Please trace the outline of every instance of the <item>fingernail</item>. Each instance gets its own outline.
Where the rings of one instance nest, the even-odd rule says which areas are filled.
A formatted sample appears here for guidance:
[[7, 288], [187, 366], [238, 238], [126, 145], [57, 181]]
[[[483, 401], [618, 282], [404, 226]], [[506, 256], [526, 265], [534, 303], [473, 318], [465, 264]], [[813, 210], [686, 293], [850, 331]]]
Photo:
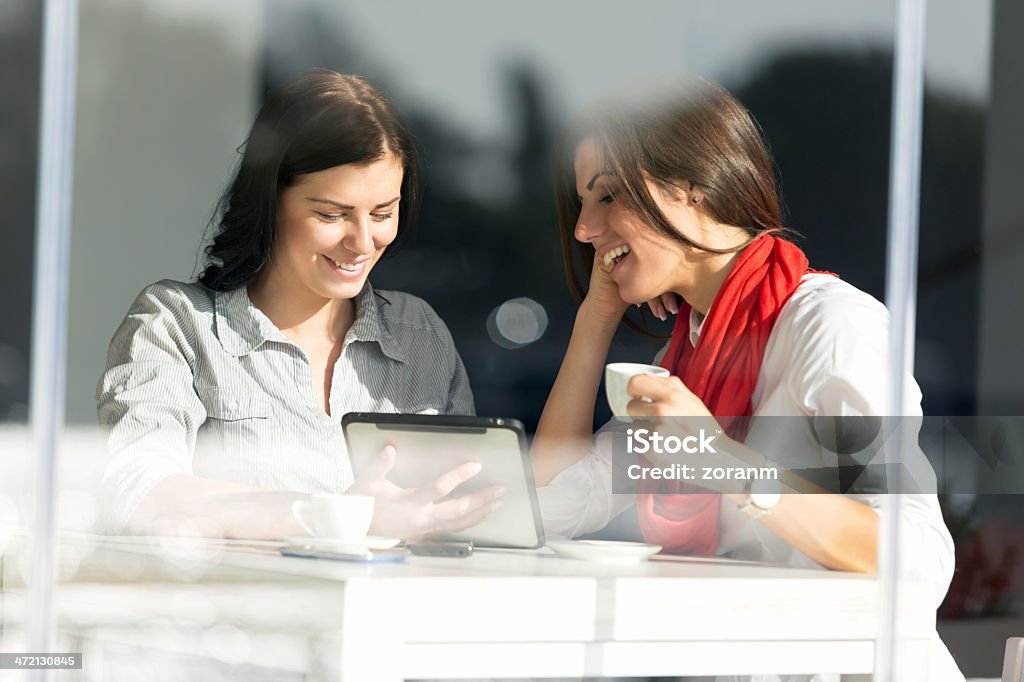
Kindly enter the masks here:
[[667, 306], [669, 310], [672, 314], [678, 314], [678, 305], [673, 301], [669, 301], [667, 305]]
[[467, 469], [470, 473], [474, 475], [479, 473], [482, 469], [482, 464], [478, 462], [470, 462]]
[[504, 504], [502, 500], [497, 500], [493, 502], [492, 502], [490, 506], [490, 511], [494, 511], [499, 508]]
[[499, 487], [495, 490], [494, 494], [496, 498], [499, 498], [504, 496], [507, 492], [507, 488], [503, 487]]

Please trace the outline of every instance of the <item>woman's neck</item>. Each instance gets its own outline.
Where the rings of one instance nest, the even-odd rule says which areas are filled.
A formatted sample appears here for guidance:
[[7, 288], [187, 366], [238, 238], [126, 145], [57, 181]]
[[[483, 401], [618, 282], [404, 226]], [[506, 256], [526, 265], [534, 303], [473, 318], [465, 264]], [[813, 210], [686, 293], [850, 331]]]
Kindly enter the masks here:
[[[715, 253], [692, 249], [686, 260], [689, 266], [684, 269], [684, 279], [676, 284], [672, 290], [681, 296], [693, 309], [706, 316], [713, 304], [718, 293], [744, 249], [726, 253]], [[749, 234], [739, 228], [714, 224], [703, 229], [698, 242], [709, 247], [719, 249], [737, 248], [750, 242]]]
[[698, 267], [692, 271], [692, 279], [683, 285], [676, 291], [690, 306], [701, 314], [706, 316], [727, 276], [731, 271], [741, 252], [735, 252], [726, 254], [714, 254], [709, 258], [700, 260]]
[[355, 320], [355, 303], [350, 299], [333, 299], [321, 297], [300, 284], [290, 286], [276, 269], [270, 268], [248, 286], [248, 294], [253, 305], [262, 311], [275, 326], [291, 339], [297, 341], [302, 340], [309, 343], [334, 343], [345, 336]]

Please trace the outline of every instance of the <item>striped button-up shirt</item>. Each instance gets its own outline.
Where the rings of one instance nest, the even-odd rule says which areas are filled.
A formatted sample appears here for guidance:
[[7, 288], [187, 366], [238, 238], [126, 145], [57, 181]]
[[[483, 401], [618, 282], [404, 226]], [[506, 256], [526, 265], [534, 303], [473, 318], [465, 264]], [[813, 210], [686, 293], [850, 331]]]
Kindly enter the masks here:
[[171, 474], [191, 474], [267, 488], [308, 492], [342, 492], [354, 481], [340, 423], [343, 414], [354, 411], [405, 413], [474, 414], [473, 400], [466, 372], [447, 328], [426, 302], [402, 292], [375, 292], [368, 283], [355, 300], [356, 316], [334, 368], [330, 392], [330, 416], [317, 404], [310, 367], [304, 352], [251, 303], [245, 288], [217, 293], [200, 284], [163, 280], [141, 291], [110, 343], [106, 369], [97, 388], [98, 418], [107, 431], [111, 456], [103, 480], [104, 521], [108, 532], [120, 532], [139, 504], [158, 482]]

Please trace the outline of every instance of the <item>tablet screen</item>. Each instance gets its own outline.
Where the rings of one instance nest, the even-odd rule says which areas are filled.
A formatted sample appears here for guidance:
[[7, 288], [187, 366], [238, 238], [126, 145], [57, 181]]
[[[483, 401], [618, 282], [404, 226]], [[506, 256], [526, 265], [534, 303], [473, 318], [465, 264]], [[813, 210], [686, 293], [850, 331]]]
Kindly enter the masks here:
[[533, 548], [543, 545], [543, 533], [530, 464], [525, 448], [525, 436], [522, 425], [516, 420], [476, 417], [350, 413], [342, 421], [354, 473], [358, 476], [386, 445], [392, 444], [397, 450], [396, 464], [387, 477], [397, 486], [408, 488], [426, 485], [442, 474], [469, 460], [483, 465], [480, 473], [454, 490], [448, 497], [456, 498], [491, 485], [501, 485], [507, 489], [502, 506], [477, 526], [458, 533], [440, 536], [440, 539], [470, 541], [479, 546]]

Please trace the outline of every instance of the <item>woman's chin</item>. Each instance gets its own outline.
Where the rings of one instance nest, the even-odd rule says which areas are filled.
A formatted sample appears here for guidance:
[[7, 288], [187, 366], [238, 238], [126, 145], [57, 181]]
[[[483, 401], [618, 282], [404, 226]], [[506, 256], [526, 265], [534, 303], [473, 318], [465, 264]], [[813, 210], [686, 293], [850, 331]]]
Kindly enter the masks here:
[[328, 299], [341, 300], [353, 299], [357, 297], [364, 287], [367, 278], [364, 277], [358, 280], [342, 282], [321, 282], [316, 288], [317, 292], [323, 297]]
[[627, 286], [620, 285], [618, 290], [619, 296], [623, 301], [631, 305], [641, 305], [645, 303], [649, 300], [655, 297], [655, 295], [646, 296], [643, 292]]

